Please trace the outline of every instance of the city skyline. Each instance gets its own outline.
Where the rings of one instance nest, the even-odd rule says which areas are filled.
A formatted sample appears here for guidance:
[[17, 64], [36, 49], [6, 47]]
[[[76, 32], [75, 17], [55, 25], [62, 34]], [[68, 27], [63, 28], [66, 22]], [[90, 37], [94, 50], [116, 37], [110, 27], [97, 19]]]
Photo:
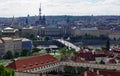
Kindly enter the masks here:
[[49, 0], [19, 0], [21, 1], [17, 0], [5, 0], [7, 1], [1, 0], [0, 5], [1, 9], [0, 7], [0, 17], [10, 17], [14, 16], [16, 17], [23, 16], [27, 16], [29, 14], [30, 16], [34, 16], [39, 14], [39, 12], [40, 2], [42, 5], [42, 15], [72, 15], [76, 16], [80, 15], [78, 16], [87, 15], [93, 15], [91, 14], [96, 15], [120, 15], [120, 0], [99, 0], [101, 1], [95, 0], [82, 0], [84, 1], [78, 0], [51, 0], [53, 1]]

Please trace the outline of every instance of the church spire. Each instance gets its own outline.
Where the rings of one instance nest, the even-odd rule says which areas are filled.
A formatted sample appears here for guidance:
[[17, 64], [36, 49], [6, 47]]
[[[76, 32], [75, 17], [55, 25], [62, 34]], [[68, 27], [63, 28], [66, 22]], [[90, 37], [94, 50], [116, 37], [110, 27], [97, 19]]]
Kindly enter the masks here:
[[41, 13], [42, 15], [41, 10], [42, 12], [41, 8], [41, 4], [40, 2], [39, 14], [39, 20], [41, 20]]
[[13, 26], [17, 25], [16, 19], [13, 15], [11, 26], [11, 27], [15, 27]]

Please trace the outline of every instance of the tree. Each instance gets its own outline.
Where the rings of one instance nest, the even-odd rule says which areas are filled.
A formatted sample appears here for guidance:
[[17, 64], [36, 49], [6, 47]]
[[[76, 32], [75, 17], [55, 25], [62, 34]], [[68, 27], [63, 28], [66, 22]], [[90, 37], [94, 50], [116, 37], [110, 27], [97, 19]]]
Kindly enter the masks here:
[[23, 49], [21, 53], [21, 56], [28, 56], [30, 53], [28, 49]]
[[67, 51], [66, 47], [63, 48], [59, 50], [61, 51], [59, 51], [61, 55], [62, 59], [61, 57], [61, 60], [66, 60], [67, 55]]
[[46, 48], [46, 53], [50, 53], [51, 51], [51, 49], [49, 47], [47, 50]]
[[36, 48], [31, 49], [34, 51], [31, 52], [39, 52], [41, 50], [39, 49], [35, 47]]
[[104, 64], [106, 63], [102, 60], [98, 63], [100, 64]]
[[0, 76], [3, 76], [4, 70], [4, 66], [2, 65], [0, 65]]
[[33, 40], [37, 40], [37, 39], [34, 34], [30, 34], [29, 39]]
[[45, 37], [44, 40], [47, 41], [51, 39], [49, 37]]
[[14, 57], [12, 52], [11, 51], [7, 51], [4, 57], [6, 59], [12, 59]]
[[39, 76], [42, 76], [42, 73], [40, 73]]
[[15, 52], [14, 57], [16, 58], [20, 56], [19, 52]]
[[106, 46], [101, 46], [101, 48], [102, 50], [106, 50]]
[[0, 76], [15, 76], [15, 73], [12, 69], [4, 67], [3, 65], [0, 65]]
[[65, 48], [60, 49], [60, 53], [62, 57], [61, 61], [62, 60], [70, 60], [75, 53], [76, 53], [75, 49], [70, 49], [65, 47]]
[[68, 56], [67, 54], [68, 60], [71, 60], [76, 53], [76, 50], [71, 48], [72, 49], [68, 49]]
[[106, 50], [109, 51], [110, 47], [110, 39], [108, 39], [106, 45]]

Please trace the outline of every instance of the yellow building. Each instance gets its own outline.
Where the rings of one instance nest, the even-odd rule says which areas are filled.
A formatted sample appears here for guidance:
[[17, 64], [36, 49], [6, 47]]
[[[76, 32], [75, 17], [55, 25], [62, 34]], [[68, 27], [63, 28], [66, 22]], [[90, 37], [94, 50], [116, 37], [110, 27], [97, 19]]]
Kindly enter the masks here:
[[109, 36], [109, 38], [113, 40], [117, 40], [120, 39], [120, 32], [113, 32], [115, 33], [110, 33]]
[[36, 35], [36, 34], [35, 30], [31, 27], [25, 27], [21, 29], [21, 36], [25, 37], [29, 36], [28, 37], [31, 35]]
[[101, 30], [89, 28], [84, 29], [86, 28], [82, 29], [79, 29], [75, 28], [77, 29], [72, 29], [72, 33], [71, 31], [73, 37], [74, 36], [81, 36], [86, 34], [90, 35], [97, 36], [103, 35], [108, 36], [110, 32], [110, 30]]

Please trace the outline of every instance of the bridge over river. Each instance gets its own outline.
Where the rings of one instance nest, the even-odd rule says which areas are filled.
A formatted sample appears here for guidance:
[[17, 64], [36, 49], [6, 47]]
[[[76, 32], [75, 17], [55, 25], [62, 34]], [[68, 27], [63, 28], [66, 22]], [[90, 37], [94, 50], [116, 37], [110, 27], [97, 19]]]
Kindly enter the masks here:
[[61, 43], [70, 48], [72, 48], [76, 50], [77, 51], [81, 50], [79, 49], [81, 48], [68, 41], [61, 39], [57, 39], [57, 41]]

